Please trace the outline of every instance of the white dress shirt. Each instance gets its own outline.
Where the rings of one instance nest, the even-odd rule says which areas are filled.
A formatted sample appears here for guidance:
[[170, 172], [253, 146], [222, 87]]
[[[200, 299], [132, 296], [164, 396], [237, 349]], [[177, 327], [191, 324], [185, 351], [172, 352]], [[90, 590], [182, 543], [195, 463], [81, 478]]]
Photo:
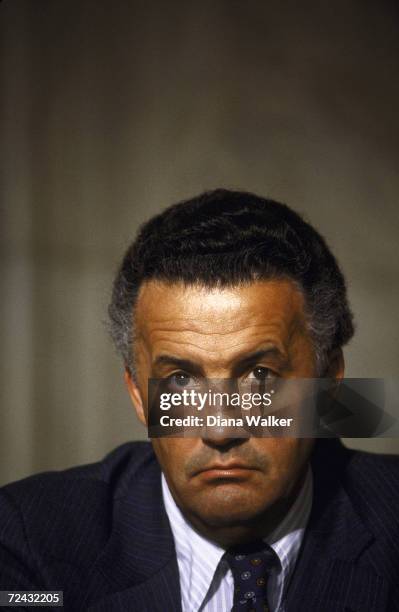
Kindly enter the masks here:
[[[233, 602], [234, 583], [232, 573], [227, 563], [222, 557], [226, 553], [224, 549], [200, 535], [185, 518], [173, 499], [165, 478], [162, 473], [162, 489], [164, 502], [174, 538], [179, 572], [183, 612], [230, 612]], [[309, 466], [301, 491], [283, 520], [265, 540], [275, 551], [280, 561], [280, 567], [271, 571], [268, 583], [268, 601], [271, 612], [284, 612], [284, 596], [296, 562], [311, 508], [313, 493], [313, 481], [311, 469]]]

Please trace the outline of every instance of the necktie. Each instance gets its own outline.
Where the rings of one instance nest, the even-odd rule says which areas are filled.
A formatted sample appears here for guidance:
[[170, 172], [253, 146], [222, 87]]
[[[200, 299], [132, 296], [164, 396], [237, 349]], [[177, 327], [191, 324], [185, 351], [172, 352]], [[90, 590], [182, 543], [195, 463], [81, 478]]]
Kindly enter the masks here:
[[234, 598], [232, 612], [269, 612], [269, 608], [267, 600], [267, 584], [270, 570], [274, 567], [279, 565], [279, 560], [277, 555], [271, 547], [262, 540], [258, 540], [251, 543], [230, 549], [225, 553], [224, 557], [231, 569], [234, 580]]

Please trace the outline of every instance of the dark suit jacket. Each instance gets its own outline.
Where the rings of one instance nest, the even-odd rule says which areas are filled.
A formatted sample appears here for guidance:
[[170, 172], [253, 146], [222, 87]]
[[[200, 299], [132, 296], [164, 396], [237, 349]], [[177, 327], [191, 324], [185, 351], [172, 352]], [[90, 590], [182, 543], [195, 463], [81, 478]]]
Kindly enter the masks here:
[[[69, 610], [164, 612], [181, 612], [180, 587], [173, 538], [161, 496], [160, 469], [149, 443], [139, 442], [122, 445], [97, 464], [39, 475], [8, 485], [0, 490], [0, 590], [64, 590], [64, 607]], [[287, 612], [399, 612], [399, 458], [347, 450], [338, 440], [317, 440], [312, 459], [314, 478], [314, 501], [302, 548], [288, 592]]]

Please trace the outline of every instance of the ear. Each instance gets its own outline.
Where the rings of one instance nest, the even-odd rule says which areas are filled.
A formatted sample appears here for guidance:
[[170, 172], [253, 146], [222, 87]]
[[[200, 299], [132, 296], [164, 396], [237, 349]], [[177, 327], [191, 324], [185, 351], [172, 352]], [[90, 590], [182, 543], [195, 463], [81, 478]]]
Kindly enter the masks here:
[[326, 374], [328, 378], [335, 379], [339, 383], [344, 376], [345, 368], [345, 363], [342, 348], [335, 349], [330, 355], [327, 369]]
[[129, 394], [137, 415], [142, 424], [146, 426], [146, 418], [143, 400], [141, 393], [136, 383], [132, 377], [131, 372], [125, 367], [124, 378]]
[[331, 386], [329, 390], [329, 394], [332, 400], [335, 400], [337, 397], [341, 382], [344, 376], [345, 366], [344, 358], [342, 349], [338, 348], [333, 351], [330, 355], [329, 363], [326, 372], [326, 376], [331, 382]]

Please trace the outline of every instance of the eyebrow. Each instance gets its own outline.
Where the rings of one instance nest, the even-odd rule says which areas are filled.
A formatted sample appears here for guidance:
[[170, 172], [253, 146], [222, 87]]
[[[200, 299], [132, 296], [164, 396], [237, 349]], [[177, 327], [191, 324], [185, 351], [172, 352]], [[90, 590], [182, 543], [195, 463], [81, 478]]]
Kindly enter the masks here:
[[202, 372], [201, 367], [190, 359], [180, 358], [170, 355], [166, 354], [162, 354], [156, 358], [153, 364], [153, 368], [159, 367], [163, 365], [172, 366], [170, 365], [180, 368], [181, 370], [190, 371], [197, 374]]
[[255, 363], [266, 357], [273, 357], [277, 359], [281, 362], [281, 365], [287, 365], [287, 359], [285, 355], [275, 346], [269, 346], [268, 348], [260, 349], [247, 355], [243, 358], [239, 360], [235, 368], [237, 367], [241, 368]]
[[[272, 357], [276, 358], [280, 361], [282, 366], [287, 365], [287, 357], [275, 346], [269, 346], [269, 347], [255, 351], [246, 355], [237, 361], [233, 368], [234, 374], [266, 357]], [[189, 359], [183, 358], [179, 358], [175, 356], [166, 354], [162, 354], [156, 358], [153, 364], [153, 369], [164, 365], [169, 366], [174, 366], [184, 371], [188, 371], [198, 375], [203, 373], [201, 366]]]

